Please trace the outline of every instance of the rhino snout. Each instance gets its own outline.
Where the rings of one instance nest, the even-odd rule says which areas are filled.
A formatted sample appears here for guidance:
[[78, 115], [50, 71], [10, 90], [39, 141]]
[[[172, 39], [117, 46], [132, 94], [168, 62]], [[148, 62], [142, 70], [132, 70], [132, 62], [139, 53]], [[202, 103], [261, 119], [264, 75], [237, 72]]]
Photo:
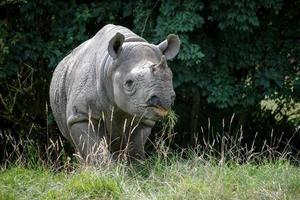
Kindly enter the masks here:
[[154, 95], [152, 96], [148, 99], [146, 103], [149, 107], [153, 106], [154, 107], [158, 107], [168, 110], [174, 102], [175, 98], [175, 95], [172, 95], [170, 99], [165, 99], [157, 97], [159, 96]]
[[146, 103], [150, 106], [157, 106], [162, 107], [162, 103], [160, 99], [155, 95], [152, 96], [148, 99]]

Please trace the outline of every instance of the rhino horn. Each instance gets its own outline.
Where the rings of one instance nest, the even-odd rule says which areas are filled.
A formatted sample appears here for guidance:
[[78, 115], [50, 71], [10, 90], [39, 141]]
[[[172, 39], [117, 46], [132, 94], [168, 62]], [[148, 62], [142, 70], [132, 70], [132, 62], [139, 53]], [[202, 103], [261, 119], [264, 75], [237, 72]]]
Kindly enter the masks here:
[[167, 65], [166, 61], [166, 57], [163, 55], [161, 58], [160, 62], [157, 64], [152, 66], [152, 70], [153, 72], [158, 70], [161, 69], [165, 69], [166, 65]]

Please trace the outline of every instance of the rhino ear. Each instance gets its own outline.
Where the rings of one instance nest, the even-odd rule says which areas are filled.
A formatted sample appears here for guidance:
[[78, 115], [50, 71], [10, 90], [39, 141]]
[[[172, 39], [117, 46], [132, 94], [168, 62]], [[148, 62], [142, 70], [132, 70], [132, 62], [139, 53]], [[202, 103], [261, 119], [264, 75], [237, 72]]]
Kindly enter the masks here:
[[168, 60], [173, 59], [178, 53], [180, 49], [180, 44], [181, 44], [180, 40], [178, 36], [173, 34], [171, 34], [167, 36], [167, 39], [162, 42], [158, 45], [158, 47]]
[[108, 52], [110, 56], [114, 59], [116, 59], [118, 55], [119, 54], [123, 43], [125, 38], [124, 35], [118, 32], [117, 32], [114, 37], [113, 36], [109, 42], [108, 47]]

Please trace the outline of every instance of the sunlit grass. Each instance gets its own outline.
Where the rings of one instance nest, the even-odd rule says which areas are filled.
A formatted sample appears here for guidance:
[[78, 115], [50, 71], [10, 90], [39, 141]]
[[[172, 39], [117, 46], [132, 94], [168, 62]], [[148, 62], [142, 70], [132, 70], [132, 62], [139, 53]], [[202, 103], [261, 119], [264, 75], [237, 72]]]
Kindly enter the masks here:
[[94, 167], [80, 167], [71, 172], [54, 172], [48, 169], [42, 168], [28, 169], [20, 167], [11, 167], [0, 172], [0, 199], [271, 199], [300, 199], [300, 169], [292, 165], [287, 161], [266, 162], [261, 164], [248, 163], [244, 164], [237, 164], [233, 162], [229, 162], [221, 165], [211, 160], [205, 160], [195, 155], [187, 159], [183, 159], [177, 155], [173, 155], [168, 158], [162, 159], [155, 157], [150, 158], [142, 165], [127, 166], [121, 163], [116, 163], [109, 167], [96, 168]]
[[[239, 134], [233, 135], [224, 121], [222, 134], [217, 133], [209, 141], [203, 138], [204, 144], [199, 144], [192, 149], [183, 149], [174, 153], [168, 146], [171, 140], [177, 118], [174, 112], [170, 112], [163, 120], [161, 135], [153, 144], [156, 149], [156, 153], [147, 158], [144, 162], [130, 163], [127, 159], [94, 164], [76, 161], [65, 154], [61, 140], [51, 141], [45, 152], [32, 151], [37, 148], [31, 140], [17, 141], [8, 135], [1, 136], [13, 146], [13, 151], [9, 151], [7, 159], [0, 167], [0, 200], [39, 199], [60, 199], [64, 200], [71, 199], [179, 199], [201, 199], [205, 200], [216, 199], [224, 200], [229, 199], [245, 200], [256, 199], [275, 200], [288, 199], [293, 200], [300, 199], [300, 173], [299, 160], [290, 153], [291, 147], [287, 141], [285, 150], [277, 151], [278, 144], [285, 141], [273, 141], [269, 144], [265, 143], [261, 150], [255, 149], [255, 137], [252, 145], [244, 146], [241, 142], [243, 135], [242, 128]], [[214, 147], [220, 147], [219, 151]]]

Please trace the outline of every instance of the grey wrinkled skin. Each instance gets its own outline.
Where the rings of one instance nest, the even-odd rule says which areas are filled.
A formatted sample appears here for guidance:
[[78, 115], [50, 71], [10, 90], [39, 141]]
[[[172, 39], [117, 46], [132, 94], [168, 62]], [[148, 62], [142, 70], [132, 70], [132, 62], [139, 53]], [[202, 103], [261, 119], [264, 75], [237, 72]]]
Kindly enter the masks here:
[[[72, 142], [82, 157], [87, 158], [89, 154], [94, 153], [103, 139], [110, 142], [108, 151], [114, 156], [127, 145], [129, 157], [140, 159], [144, 158], [144, 145], [156, 121], [164, 115], [159, 110], [169, 110], [174, 99], [175, 95], [172, 82], [172, 73], [166, 61], [175, 57], [180, 50], [180, 39], [175, 35], [169, 35], [166, 40], [157, 45], [151, 44], [128, 29], [124, 27], [109, 24], [105, 26], [93, 37], [76, 48], [58, 64], [54, 72], [50, 87], [50, 102], [54, 117], [61, 132], [68, 140]], [[132, 119], [134, 123], [130, 126]], [[124, 127], [125, 118], [127, 121]]]

